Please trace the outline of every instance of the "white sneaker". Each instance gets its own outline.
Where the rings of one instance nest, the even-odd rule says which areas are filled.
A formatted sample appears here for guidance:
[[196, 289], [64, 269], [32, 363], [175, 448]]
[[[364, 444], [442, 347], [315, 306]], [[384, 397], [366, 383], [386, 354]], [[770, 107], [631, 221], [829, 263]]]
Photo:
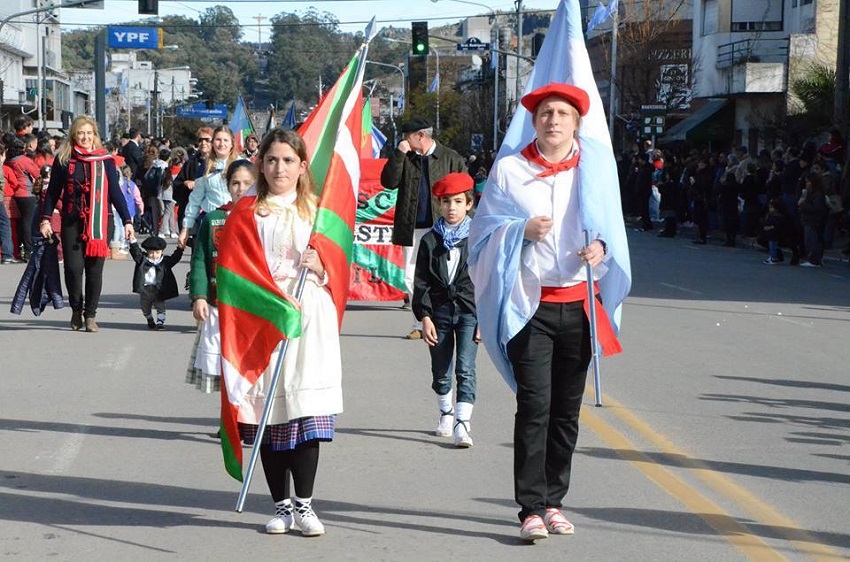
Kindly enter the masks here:
[[473, 441], [469, 433], [467, 421], [457, 420], [454, 425], [454, 445], [460, 448], [471, 448], [473, 445]]
[[293, 525], [293, 519], [292, 504], [281, 506], [276, 506], [275, 516], [266, 524], [265, 528], [266, 534], [284, 534], [289, 532]]
[[312, 508], [311, 504], [302, 504], [296, 500], [293, 513], [295, 523], [301, 531], [302, 535], [307, 537], [320, 536], [324, 534], [325, 530], [323, 525]]
[[435, 431], [435, 435], [438, 437], [452, 437], [452, 427], [454, 412], [450, 410], [447, 412], [441, 411], [441, 413], [438, 425]]

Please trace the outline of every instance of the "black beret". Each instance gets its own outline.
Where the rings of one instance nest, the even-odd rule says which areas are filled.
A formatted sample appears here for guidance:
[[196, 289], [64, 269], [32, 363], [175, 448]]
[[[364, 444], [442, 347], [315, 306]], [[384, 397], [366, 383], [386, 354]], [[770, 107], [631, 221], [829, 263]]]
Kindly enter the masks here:
[[427, 119], [415, 117], [410, 120], [402, 125], [401, 131], [403, 134], [421, 131], [432, 127], [431, 123]]
[[144, 240], [141, 245], [144, 250], [163, 250], [166, 248], [167, 244], [166, 240], [160, 237], [156, 236], [151, 236]]

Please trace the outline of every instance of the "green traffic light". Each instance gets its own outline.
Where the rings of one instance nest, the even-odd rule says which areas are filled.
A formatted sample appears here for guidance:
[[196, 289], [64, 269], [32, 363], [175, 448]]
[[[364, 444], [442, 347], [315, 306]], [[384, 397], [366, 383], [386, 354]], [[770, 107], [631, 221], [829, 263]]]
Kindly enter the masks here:
[[423, 51], [424, 51], [424, 45], [420, 43], [416, 45], [416, 51], [420, 53]]

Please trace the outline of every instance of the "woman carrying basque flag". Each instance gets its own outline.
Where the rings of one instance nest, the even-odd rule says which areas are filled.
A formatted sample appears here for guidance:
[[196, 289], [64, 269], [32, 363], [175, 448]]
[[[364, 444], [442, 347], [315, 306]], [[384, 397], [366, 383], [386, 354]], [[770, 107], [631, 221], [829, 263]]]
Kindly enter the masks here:
[[[49, 219], [58, 203], [62, 201], [60, 237], [64, 251], [64, 268], [66, 285], [72, 310], [71, 329], [77, 331], [85, 325], [86, 332], [98, 332], [95, 318], [102, 287], [102, 275], [105, 259], [109, 254], [108, 242], [111, 237], [112, 220], [109, 215], [110, 205], [114, 206], [123, 222], [125, 239], [134, 236], [132, 220], [118, 182], [118, 175], [113, 157], [103, 149], [96, 122], [90, 116], [82, 115], [74, 120], [70, 129], [69, 138], [60, 148], [54, 162], [51, 177], [40, 215], [39, 231], [46, 240], [54, 235]], [[85, 272], [85, 299], [83, 295], [83, 276]]]

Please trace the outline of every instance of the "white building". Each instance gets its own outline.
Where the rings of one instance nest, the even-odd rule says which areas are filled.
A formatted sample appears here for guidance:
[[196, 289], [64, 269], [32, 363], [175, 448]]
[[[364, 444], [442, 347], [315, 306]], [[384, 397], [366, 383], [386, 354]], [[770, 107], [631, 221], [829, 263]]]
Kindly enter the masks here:
[[710, 120], [718, 111], [731, 109], [734, 116], [730, 138], [733, 145], [747, 145], [751, 152], [773, 144], [775, 133], [769, 129], [786, 115], [796, 113], [797, 103], [789, 88], [794, 79], [805, 75], [813, 62], [835, 67], [837, 54], [838, 14], [840, 0], [694, 0], [693, 33], [693, 50], [696, 59], [694, 93], [695, 98], [711, 99], [708, 109], [667, 133], [683, 141], [691, 130]]
[[[66, 128], [75, 114], [88, 112], [88, 95], [74, 89], [68, 75], [62, 71], [61, 38], [58, 9], [22, 16], [14, 17], [0, 29], [0, 79], [2, 83], [2, 105], [0, 109], [0, 125], [7, 130], [15, 118], [23, 113], [31, 116], [39, 129], [56, 130]], [[50, 7], [50, 0], [4, 0], [0, 5], [0, 19], [4, 19], [38, 7]]]

